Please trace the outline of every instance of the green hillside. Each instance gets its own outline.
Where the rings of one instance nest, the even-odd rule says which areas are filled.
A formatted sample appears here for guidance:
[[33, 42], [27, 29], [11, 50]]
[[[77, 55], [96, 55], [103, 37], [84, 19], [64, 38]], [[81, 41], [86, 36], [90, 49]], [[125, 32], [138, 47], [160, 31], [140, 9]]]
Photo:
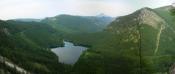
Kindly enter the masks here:
[[49, 26], [50, 25], [40, 23], [32, 22], [25, 22], [5, 21], [0, 21], [0, 52], [1, 56], [3, 56], [9, 59], [16, 64], [33, 73], [44, 74], [56, 74], [62, 72], [64, 72], [64, 67], [59, 63], [58, 62], [58, 57], [49, 50], [46, 48], [53, 47], [58, 46], [58, 45], [62, 46], [62, 41], [61, 37], [57, 36], [55, 38], [55, 35], [57, 35], [56, 31]]
[[[114, 20], [110, 17], [86, 16], [61, 15], [44, 19], [40, 22], [28, 21], [15, 21], [11, 20], [7, 21], [0, 21], [0, 55], [6, 57], [16, 64], [33, 73], [42, 74], [168, 74], [175, 60], [175, 55], [174, 57], [175, 49], [175, 25], [174, 18], [169, 11], [172, 7], [170, 6], [163, 7], [154, 9], [148, 8], [143, 8], [134, 12], [134, 13], [124, 16], [119, 17]], [[50, 51], [50, 48], [58, 47], [59, 46], [63, 46], [63, 40], [72, 42], [77, 45], [85, 46], [89, 48], [86, 52], [84, 52], [74, 66], [65, 65], [58, 63], [58, 57]], [[3, 71], [8, 71], [13, 73], [13, 70], [4, 67]], [[2, 66], [0, 66], [1, 71]]]
[[[168, 10], [164, 11], [165, 6], [164, 8], [159, 8], [154, 10], [149, 8], [143, 8], [129, 15], [120, 17], [118, 18], [109, 25], [105, 31], [106, 32], [101, 32], [92, 34], [88, 34], [69, 36], [69, 39], [73, 42], [82, 45], [86, 45], [90, 46], [90, 48], [86, 53], [82, 55], [80, 59], [73, 69], [72, 74], [82, 74], [80, 73], [87, 74], [140, 74], [152, 74], [163, 74], [168, 73], [171, 66], [174, 62], [174, 40], [175, 36], [173, 32], [174, 28], [172, 23], [173, 19]], [[163, 13], [165, 14], [160, 14]], [[166, 12], [166, 17], [165, 15]]]
[[47, 18], [41, 21], [42, 22], [46, 23], [50, 25], [54, 28], [65, 33], [83, 33], [87, 32], [90, 33], [94, 32], [101, 31], [114, 19], [110, 17], [104, 17], [88, 16], [81, 16], [65, 15], [58, 15], [58, 16]]

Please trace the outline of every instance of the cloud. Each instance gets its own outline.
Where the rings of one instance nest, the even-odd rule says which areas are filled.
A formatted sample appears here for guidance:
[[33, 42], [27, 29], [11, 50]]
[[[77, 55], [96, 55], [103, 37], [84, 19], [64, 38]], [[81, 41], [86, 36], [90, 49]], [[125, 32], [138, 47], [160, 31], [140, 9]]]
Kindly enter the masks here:
[[6, 19], [25, 18], [41, 18], [45, 17], [54, 16], [59, 14], [63, 14], [82, 15], [96, 15], [102, 13], [112, 16], [119, 16], [128, 14], [134, 11], [143, 7], [149, 7], [154, 8], [162, 6], [169, 5], [174, 1], [172, 0], [0, 0], [0, 19]]
[[86, 14], [92, 15], [96, 15], [102, 13], [104, 13], [108, 15], [115, 16], [123, 15], [129, 13], [127, 12], [132, 12], [134, 9], [131, 5], [119, 2], [88, 2], [90, 3], [86, 2], [88, 3], [83, 3], [78, 5], [77, 8], [80, 12], [81, 10], [82, 15], [88, 15]]
[[9, 1], [7, 0], [6, 1], [0, 2], [0, 12], [1, 10], [0, 14], [0, 18], [4, 19], [8, 19], [19, 18], [30, 17], [37, 16], [45, 10], [44, 5], [39, 3], [39, 2], [24, 1], [26, 2], [22, 1], [21, 3], [21, 0], [16, 0], [7, 2]]

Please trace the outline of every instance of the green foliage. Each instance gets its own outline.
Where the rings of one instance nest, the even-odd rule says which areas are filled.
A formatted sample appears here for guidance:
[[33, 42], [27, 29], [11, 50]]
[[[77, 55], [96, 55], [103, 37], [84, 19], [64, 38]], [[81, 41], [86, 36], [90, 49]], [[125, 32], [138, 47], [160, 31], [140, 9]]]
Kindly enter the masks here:
[[[132, 14], [125, 16], [119, 17], [108, 26], [106, 25], [111, 20], [104, 20], [104, 18], [90, 17], [73, 16], [67, 15], [62, 15], [50, 18], [45, 19], [40, 22], [30, 22], [8, 21], [0, 21], [0, 55], [5, 56], [15, 63], [24, 68], [32, 72], [39, 74], [140, 74], [142, 71], [142, 74], [159, 74], [168, 73], [170, 66], [174, 63], [175, 55], [174, 57], [175, 49], [174, 51], [175, 41], [175, 34], [174, 36], [175, 31], [174, 18], [169, 11], [169, 6], [166, 7], [158, 8], [154, 10], [148, 8], [144, 8], [148, 10], [146, 11], [150, 11], [161, 18], [165, 20], [166, 24], [160, 24], [160, 22], [152, 25], [158, 25], [156, 28], [149, 24], [140, 24], [141, 21], [135, 18], [140, 18], [141, 9]], [[90, 48], [85, 52], [81, 56], [77, 63], [73, 66], [65, 65], [58, 63], [58, 57], [46, 48], [50, 48], [59, 46], [63, 46], [63, 39], [72, 42], [76, 45], [81, 45]], [[156, 48], [157, 40], [158, 33], [160, 32], [160, 26], [163, 25], [166, 27], [162, 30], [160, 37], [158, 49], [159, 50], [155, 55], [154, 52]], [[8, 68], [3, 69], [12, 72]], [[152, 19], [156, 19], [154, 16]], [[95, 25], [98, 23], [100, 25]], [[102, 30], [105, 28], [104, 32]], [[0, 68], [2, 67], [0, 64]]]
[[[141, 71], [143, 74], [168, 73], [170, 67], [174, 61], [173, 53], [175, 53], [174, 50], [174, 29], [173, 18], [168, 11], [163, 9], [168, 9], [166, 8], [159, 8], [154, 10], [148, 9], [153, 12], [165, 20], [167, 24], [162, 24], [167, 26], [164, 28], [160, 36], [160, 40], [158, 48], [159, 50], [157, 54], [155, 56], [154, 52], [157, 42], [157, 38], [160, 28], [160, 26], [156, 29], [148, 24], [139, 24], [140, 20], [130, 20], [138, 17], [139, 11], [130, 15], [120, 17], [113, 22], [108, 27], [105, 31], [96, 33], [89, 33], [81, 34], [67, 35], [66, 38], [71, 41], [78, 45], [83, 45], [90, 46], [87, 52], [84, 53], [76, 64], [71, 72], [71, 74], [82, 74], [80, 73], [87, 74], [140, 74]], [[140, 58], [139, 51], [140, 49], [141, 51], [141, 56]], [[139, 35], [141, 35], [141, 39], [140, 39]], [[139, 41], [141, 40], [141, 44]]]
[[47, 48], [59, 46], [61, 46], [63, 45], [61, 37], [58, 36], [60, 36], [53, 28], [46, 24], [34, 22], [24, 22], [10, 21], [6, 21], [8, 22], [1, 21], [0, 24], [0, 52], [1, 55], [6, 57], [12, 61], [16, 64], [33, 73], [42, 74], [55, 74], [62, 73], [65, 71], [63, 65], [59, 63], [58, 62], [58, 57], [48, 49]]
[[101, 31], [112, 21], [112, 18], [110, 17], [103, 17], [87, 16], [80, 16], [64, 15], [58, 15], [60, 16], [50, 17], [52, 18], [47, 18], [41, 21], [42, 22], [46, 23], [50, 25], [54, 28], [65, 33], [83, 33], [87, 32], [90, 33], [94, 32]]
[[173, 14], [171, 15], [175, 15], [175, 10], [174, 6], [171, 10], [170, 8], [170, 12]]

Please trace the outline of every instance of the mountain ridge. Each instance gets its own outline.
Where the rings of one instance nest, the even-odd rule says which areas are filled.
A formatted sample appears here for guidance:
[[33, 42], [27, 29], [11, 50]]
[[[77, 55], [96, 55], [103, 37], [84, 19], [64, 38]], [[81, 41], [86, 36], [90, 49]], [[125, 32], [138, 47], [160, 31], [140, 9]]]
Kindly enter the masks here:
[[46, 23], [50, 25], [54, 28], [58, 30], [60, 30], [66, 33], [87, 33], [87, 32], [89, 33], [101, 31], [114, 19], [111, 17], [104, 17], [88, 16], [81, 16], [67, 15], [63, 14], [65, 15], [60, 15], [53, 17], [47, 18], [42, 20], [41, 22]]
[[[147, 74], [157, 74], [161, 73], [163, 74], [167, 74], [170, 67], [175, 60], [174, 56], [175, 50], [174, 51], [175, 41], [175, 36], [172, 30], [175, 29], [173, 18], [168, 11], [168, 7], [153, 9], [147, 8], [143, 8], [136, 11], [131, 14], [124, 16], [119, 17], [114, 20], [108, 25], [104, 24], [105, 26], [98, 31], [96, 31], [98, 23], [102, 23], [102, 20], [93, 16], [84, 17], [78, 16], [64, 15], [53, 17], [51, 17], [36, 23], [37, 22], [2, 21], [2, 23], [6, 25], [0, 25], [0, 37], [1, 49], [3, 56], [7, 57], [18, 63], [22, 62], [18, 62], [13, 55], [24, 58], [18, 58], [19, 60], [26, 61], [26, 57], [31, 61], [27, 62], [21, 63], [26, 65], [30, 67], [28, 70], [35, 73], [57, 74], [61, 72], [68, 74], [129, 74], [140, 74], [138, 73]], [[61, 47], [63, 39], [70, 41], [78, 45], [87, 45], [89, 49], [82, 55], [77, 63], [72, 67], [66, 66], [65, 72], [59, 71], [64, 69], [58, 62], [57, 57], [49, 51], [50, 44], [54, 44], [51, 46], [60, 45]], [[61, 35], [66, 34], [66, 37]], [[105, 17], [101, 19], [106, 20]], [[12, 37], [7, 35], [11, 34]], [[54, 60], [49, 60], [52, 58]]]

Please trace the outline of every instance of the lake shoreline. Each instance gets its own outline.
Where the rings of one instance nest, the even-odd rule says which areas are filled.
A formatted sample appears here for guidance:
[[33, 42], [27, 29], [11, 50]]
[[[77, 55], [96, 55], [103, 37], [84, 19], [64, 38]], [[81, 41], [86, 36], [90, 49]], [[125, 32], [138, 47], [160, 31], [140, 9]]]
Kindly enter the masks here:
[[77, 62], [79, 58], [83, 53], [85, 51], [89, 48], [81, 46], [76, 46], [76, 45], [70, 42], [64, 41], [64, 46], [63, 47], [51, 48], [51, 51], [57, 55], [60, 63], [66, 64], [73, 65]]

